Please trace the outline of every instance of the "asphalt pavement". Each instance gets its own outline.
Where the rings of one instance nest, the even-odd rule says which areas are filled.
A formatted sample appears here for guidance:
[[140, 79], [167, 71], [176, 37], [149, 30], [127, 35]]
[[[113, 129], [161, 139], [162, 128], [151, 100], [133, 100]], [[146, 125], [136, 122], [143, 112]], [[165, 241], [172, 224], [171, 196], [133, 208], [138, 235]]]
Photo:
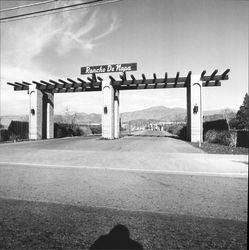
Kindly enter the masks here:
[[62, 204], [68, 204], [91, 207], [116, 208], [121, 210], [138, 211], [147, 211], [157, 213], [187, 215], [203, 217], [229, 219], [247, 221], [247, 199], [248, 171], [246, 155], [209, 155], [185, 142], [169, 137], [141, 137], [133, 136], [111, 141], [103, 140], [99, 138], [71, 138], [33, 142], [27, 142], [11, 144], [1, 144], [0, 149], [0, 198], [50, 202]]

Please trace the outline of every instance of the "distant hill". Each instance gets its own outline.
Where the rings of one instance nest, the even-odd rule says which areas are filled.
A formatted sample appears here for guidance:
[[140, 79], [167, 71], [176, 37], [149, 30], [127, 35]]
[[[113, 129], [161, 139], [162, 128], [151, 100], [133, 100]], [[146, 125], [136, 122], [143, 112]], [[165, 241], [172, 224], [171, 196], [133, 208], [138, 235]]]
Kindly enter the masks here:
[[[169, 108], [162, 106], [158, 106], [131, 112], [125, 112], [121, 114], [121, 119], [122, 123], [126, 123], [130, 121], [136, 122], [140, 124], [144, 124], [150, 121], [185, 121], [186, 115], [186, 109], [182, 108]], [[60, 123], [71, 123], [72, 121], [77, 124], [82, 123], [101, 123], [101, 115], [94, 113], [89, 114], [81, 112], [83, 113], [78, 113], [63, 115], [55, 115], [55, 122]], [[204, 111], [204, 121], [208, 121], [220, 119], [225, 119], [225, 110], [220, 109], [218, 110]], [[22, 116], [4, 116], [1, 118], [1, 122], [6, 128], [10, 124], [11, 120], [22, 121], [28, 121], [28, 115], [24, 115]], [[229, 118], [235, 117], [237, 111], [233, 110], [226, 110]]]
[[155, 106], [157, 107], [153, 107], [137, 111], [129, 112], [125, 112], [121, 114], [121, 121], [123, 122], [127, 122], [137, 120], [148, 120], [167, 121], [184, 121], [184, 120], [186, 116], [186, 110], [183, 108], [169, 108], [162, 106]]
[[101, 123], [101, 115], [99, 114], [94, 113], [88, 114], [81, 112], [83, 113], [77, 113], [69, 115], [55, 115], [55, 122], [60, 123], [71, 123], [72, 121], [77, 124], [84, 123]]

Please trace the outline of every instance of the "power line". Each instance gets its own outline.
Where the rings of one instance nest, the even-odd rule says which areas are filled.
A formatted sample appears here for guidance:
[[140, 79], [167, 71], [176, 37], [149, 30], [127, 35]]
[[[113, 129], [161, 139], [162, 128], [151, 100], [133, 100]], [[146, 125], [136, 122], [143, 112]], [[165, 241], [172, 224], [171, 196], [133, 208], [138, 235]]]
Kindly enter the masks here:
[[59, 0], [48, 0], [50, 1], [45, 1], [31, 4], [18, 6], [4, 9], [0, 9], [0, 12], [4, 12], [9, 11], [16, 10], [18, 9], [31, 7], [39, 5], [46, 4], [58, 1]]
[[105, 1], [101, 0], [102, 1], [95, 1], [87, 3], [83, 3], [87, 5], [82, 6], [74, 7], [70, 9], [64, 9], [57, 11], [53, 9], [51, 13], [44, 13], [33, 15], [28, 16], [24, 17], [16, 18], [14, 19], [1, 21], [1, 19], [0, 18], [0, 23], [12, 22], [15, 21], [27, 19], [38, 17], [54, 14], [69, 11], [76, 10], [84, 8], [92, 7], [106, 4], [118, 2], [124, 0], [109, 0]]
[[56, 10], [61, 10], [65, 9], [70, 8], [81, 6], [89, 4], [103, 2], [103, 0], [94, 0], [90, 1], [82, 3], [71, 5], [63, 6], [51, 9], [49, 9], [33, 12], [17, 15], [1, 18], [0, 17], [0, 21], [4, 21], [13, 19], [23, 17], [39, 14], [43, 13], [52, 12]]

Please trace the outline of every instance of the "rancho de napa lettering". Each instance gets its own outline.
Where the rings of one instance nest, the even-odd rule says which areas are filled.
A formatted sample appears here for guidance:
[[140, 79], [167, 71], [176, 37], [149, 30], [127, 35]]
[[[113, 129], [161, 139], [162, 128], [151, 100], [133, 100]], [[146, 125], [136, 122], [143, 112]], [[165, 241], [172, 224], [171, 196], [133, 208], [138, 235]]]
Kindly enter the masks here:
[[81, 67], [81, 74], [93, 74], [102, 73], [119, 72], [133, 71], [137, 70], [137, 64], [135, 63], [130, 63], [128, 64], [113, 64], [107, 65], [91, 66]]

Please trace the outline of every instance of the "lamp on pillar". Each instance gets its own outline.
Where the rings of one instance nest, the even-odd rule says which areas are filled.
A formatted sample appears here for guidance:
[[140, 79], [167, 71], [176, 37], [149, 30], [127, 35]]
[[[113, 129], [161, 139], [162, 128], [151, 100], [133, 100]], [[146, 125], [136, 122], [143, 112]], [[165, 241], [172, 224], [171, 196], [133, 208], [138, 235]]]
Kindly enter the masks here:
[[31, 115], [35, 115], [35, 109], [33, 108], [31, 108]]
[[198, 105], [196, 103], [193, 109], [193, 113], [196, 114], [198, 113]]
[[104, 114], [107, 114], [108, 112], [107, 106], [104, 106]]

